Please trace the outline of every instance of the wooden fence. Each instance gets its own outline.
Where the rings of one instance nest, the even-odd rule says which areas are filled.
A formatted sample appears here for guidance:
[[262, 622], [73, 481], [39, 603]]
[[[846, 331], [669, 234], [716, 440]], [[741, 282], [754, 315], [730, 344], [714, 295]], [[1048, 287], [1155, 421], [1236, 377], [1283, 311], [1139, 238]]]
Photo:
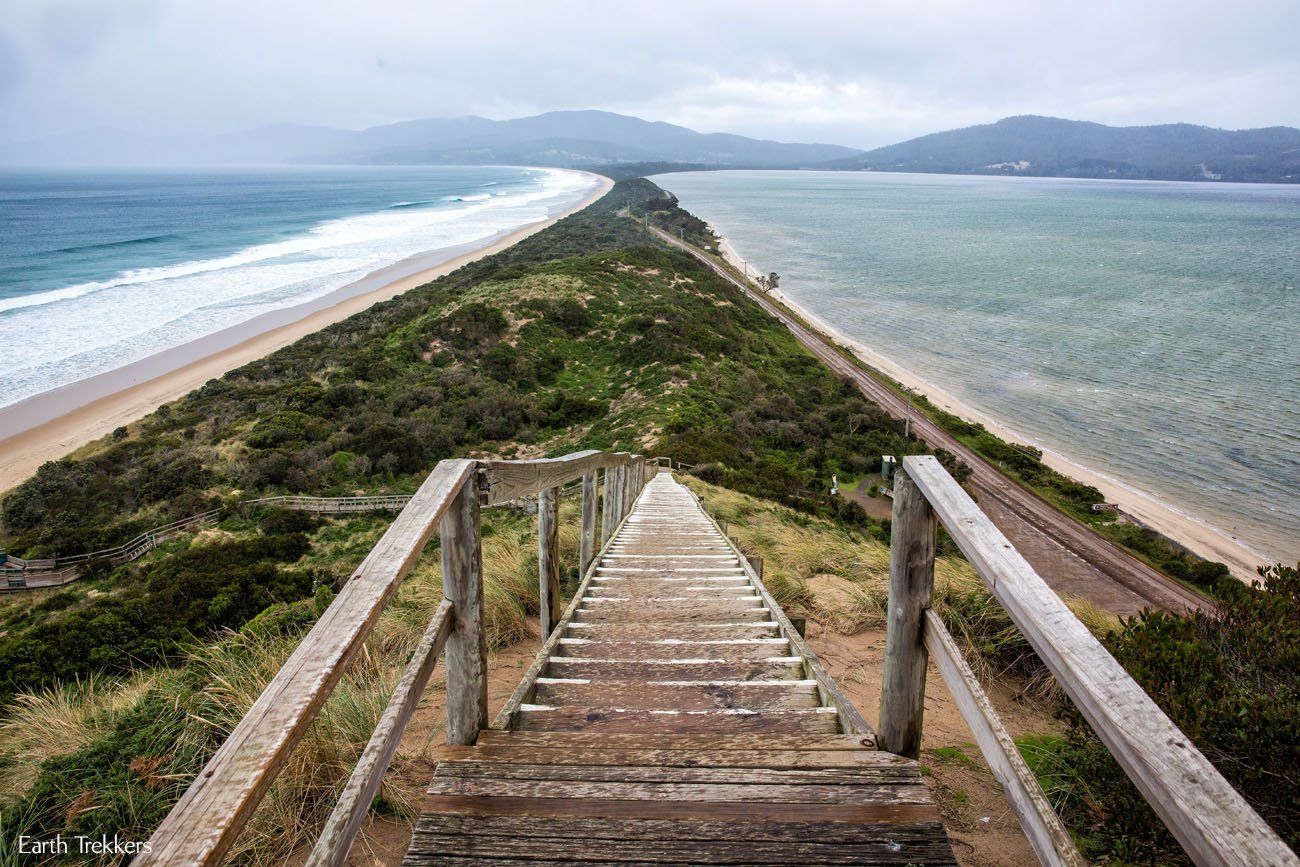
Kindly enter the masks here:
[[934, 660], [1041, 862], [1047, 865], [1086, 865], [941, 620], [930, 608], [937, 525], [940, 521], [1056, 680], [1193, 861], [1199, 865], [1300, 865], [1294, 854], [1082, 624], [933, 456], [908, 456], [896, 481], [893, 509], [887, 639], [878, 738], [880, 748], [915, 758], [920, 748], [928, 657]]
[[[581, 563], [584, 575], [595, 557], [597, 537], [608, 540], [657, 466], [640, 455], [587, 451], [555, 459], [520, 461], [447, 460], [438, 464], [265, 690], [152, 835], [148, 852], [138, 855], [133, 865], [214, 865], [220, 863], [379, 618], [435, 531], [440, 532], [444, 597], [406, 668], [307, 862], [309, 866], [342, 865], [441, 653], [446, 659], [447, 740], [454, 744], [472, 744], [487, 723], [487, 668], [483, 618], [480, 509], [530, 496], [538, 496], [543, 636], [547, 641], [558, 616], [557, 504], [560, 487], [580, 480], [584, 498], [581, 519]], [[603, 474], [602, 529], [597, 527], [597, 473]]]

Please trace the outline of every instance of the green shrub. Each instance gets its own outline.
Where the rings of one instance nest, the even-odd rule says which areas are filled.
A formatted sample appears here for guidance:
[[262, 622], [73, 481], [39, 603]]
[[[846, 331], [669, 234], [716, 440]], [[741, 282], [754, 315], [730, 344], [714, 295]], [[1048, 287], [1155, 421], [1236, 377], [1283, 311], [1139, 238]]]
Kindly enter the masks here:
[[[1262, 581], [1248, 587], [1237, 582], [1223, 586], [1220, 608], [1181, 616], [1149, 611], [1127, 621], [1106, 640], [1109, 649], [1175, 723], [1291, 847], [1300, 846], [1300, 569], [1280, 565], [1261, 570]], [[1071, 708], [1065, 758], [1087, 789], [1068, 800], [1066, 818], [1087, 833], [1093, 856], [1140, 862], [1185, 863], [1179, 847], [1078, 713]]]

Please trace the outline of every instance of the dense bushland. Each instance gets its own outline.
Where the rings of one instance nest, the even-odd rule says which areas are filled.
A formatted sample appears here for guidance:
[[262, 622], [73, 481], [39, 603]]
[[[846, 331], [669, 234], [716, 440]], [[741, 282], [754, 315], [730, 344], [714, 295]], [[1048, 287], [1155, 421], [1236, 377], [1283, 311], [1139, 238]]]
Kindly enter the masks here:
[[576, 446], [652, 449], [695, 463], [718, 464], [727, 482], [767, 496], [790, 498], [807, 487], [823, 489], [832, 473], [857, 474], [870, 456], [906, 450], [896, 424], [809, 357], [785, 331], [733, 288], [684, 255], [653, 246], [633, 221], [614, 215], [663, 193], [645, 181], [621, 184], [602, 202], [511, 249], [315, 334], [205, 386], [74, 457], [50, 463], [3, 499], [3, 518], [11, 552], [33, 556], [78, 553], [119, 543], [145, 527], [200, 511], [234, 495], [411, 490], [438, 459], [473, 452], [511, 455], [561, 451]]
[[[1218, 609], [1179, 616], [1149, 611], [1125, 622], [1105, 640], [1108, 648], [1185, 734], [1292, 847], [1300, 847], [1300, 566], [1261, 569], [1261, 581], [1249, 587], [1239, 583], [1225, 584]], [[1070, 729], [1060, 754], [1073, 779], [1065, 815], [1079, 830], [1092, 856], [1139, 863], [1188, 863], [1175, 841], [1080, 716], [1071, 709], [1066, 712]]]

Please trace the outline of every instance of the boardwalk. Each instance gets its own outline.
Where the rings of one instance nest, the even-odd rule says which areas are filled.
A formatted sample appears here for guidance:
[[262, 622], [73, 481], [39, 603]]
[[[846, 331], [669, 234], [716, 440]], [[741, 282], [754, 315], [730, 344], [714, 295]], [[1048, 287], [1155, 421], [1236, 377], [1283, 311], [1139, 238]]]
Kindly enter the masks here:
[[817, 667], [731, 546], [685, 488], [667, 473], [653, 477], [598, 562], [597, 567], [495, 728], [482, 732], [476, 745], [444, 749], [405, 863], [409, 865], [514, 863], [795, 864], [953, 864], [949, 842], [915, 762], [877, 749], [874, 737], [863, 725], [845, 735], [845, 708], [832, 684], [807, 675]]

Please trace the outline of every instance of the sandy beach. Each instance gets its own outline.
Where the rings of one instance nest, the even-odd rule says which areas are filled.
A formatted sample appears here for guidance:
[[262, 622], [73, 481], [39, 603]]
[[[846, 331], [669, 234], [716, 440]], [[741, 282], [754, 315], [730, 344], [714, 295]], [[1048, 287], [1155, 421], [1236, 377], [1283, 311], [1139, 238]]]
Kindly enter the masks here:
[[[1226, 532], [1167, 502], [1048, 448], [966, 403], [864, 344], [847, 336], [779, 290], [772, 295], [831, 339], [850, 350], [864, 362], [905, 386], [927, 397], [931, 403], [967, 421], [980, 424], [1002, 439], [1031, 445], [1042, 451], [1044, 463], [1067, 476], [1095, 487], [1124, 512], [1200, 556], [1225, 563], [1236, 577], [1246, 581], [1257, 578], [1256, 567], [1270, 560]], [[719, 251], [736, 268], [742, 268], [742, 259], [720, 233]]]
[[591, 175], [600, 182], [590, 196], [569, 209], [491, 240], [485, 246], [439, 251], [442, 257], [451, 252], [452, 258], [430, 263], [430, 255], [413, 257], [373, 273], [315, 301], [255, 317], [243, 323], [119, 368], [25, 400], [0, 410], [0, 491], [8, 490], [31, 475], [41, 464], [64, 456], [241, 365], [251, 362], [329, 325], [453, 271], [469, 262], [499, 252], [601, 198], [614, 184], [607, 177]]

